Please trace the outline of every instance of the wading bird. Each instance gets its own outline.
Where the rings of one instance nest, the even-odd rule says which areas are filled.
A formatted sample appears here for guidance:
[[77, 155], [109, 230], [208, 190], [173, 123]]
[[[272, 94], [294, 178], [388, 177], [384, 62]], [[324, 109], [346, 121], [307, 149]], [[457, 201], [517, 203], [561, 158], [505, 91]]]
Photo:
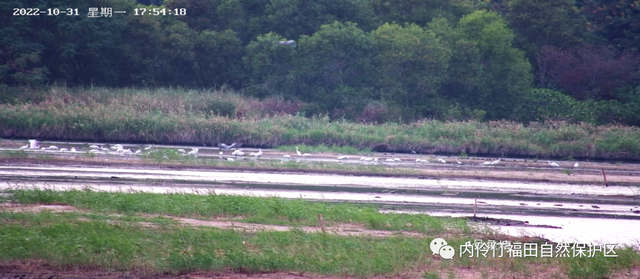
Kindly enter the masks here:
[[72, 147], [70, 151], [73, 152], [77, 152], [76, 148], [74, 147]]
[[579, 163], [577, 161], [574, 165], [574, 168], [578, 168], [579, 167]]
[[225, 143], [219, 143], [218, 146], [221, 149], [219, 150], [225, 149], [223, 150], [228, 150], [232, 148], [236, 148], [236, 150], [243, 145], [240, 143], [235, 143], [235, 142], [230, 145], [226, 145]]
[[559, 164], [558, 164], [554, 162], [548, 161], [548, 164], [551, 166], [556, 167], [560, 167]]
[[144, 151], [150, 150], [153, 146], [151, 145], [147, 145], [149, 146], [144, 147]]
[[192, 150], [185, 155], [197, 155], [199, 150], [198, 148], [192, 148]]
[[501, 159], [500, 157], [499, 159], [491, 162], [490, 164], [492, 165], [496, 165], [500, 163]]
[[178, 149], [177, 151], [180, 153], [185, 153], [187, 152], [183, 149]]
[[56, 150], [60, 149], [56, 146], [52, 146], [54, 145], [50, 146], [46, 149], [51, 150]]
[[259, 152], [255, 153], [251, 153], [250, 156], [259, 157], [261, 157], [263, 155], [263, 151], [260, 149], [259, 148]]
[[339, 155], [338, 160], [347, 160], [350, 158], [347, 156], [340, 156]]
[[440, 163], [445, 164], [446, 162], [444, 159], [440, 158], [437, 159]]
[[34, 139], [30, 139], [29, 142], [29, 149], [38, 149], [40, 148], [39, 143], [38, 141]]
[[299, 150], [297, 146], [296, 148], [296, 152], [298, 156], [302, 156], [302, 154]]
[[29, 148], [29, 144], [24, 145], [26, 146], [22, 146], [18, 149], [21, 150], [28, 149]]
[[226, 159], [228, 160], [226, 161], [232, 161], [230, 162], [236, 161], [232, 158], [230, 157]]
[[99, 149], [99, 146], [95, 145], [90, 145], [89, 147], [92, 149]]
[[60, 151], [61, 152], [65, 152], [69, 150], [66, 148], [60, 148], [59, 152]]
[[462, 165], [463, 164], [460, 160], [456, 159], [456, 161], [458, 165]]

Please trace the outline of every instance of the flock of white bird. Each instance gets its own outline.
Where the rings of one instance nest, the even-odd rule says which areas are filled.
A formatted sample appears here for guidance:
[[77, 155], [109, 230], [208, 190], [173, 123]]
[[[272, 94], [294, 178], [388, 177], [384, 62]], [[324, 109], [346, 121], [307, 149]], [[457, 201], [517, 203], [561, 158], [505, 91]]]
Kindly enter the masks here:
[[[138, 155], [143, 153], [141, 149], [136, 150], [135, 152], [130, 149], [126, 149], [120, 144], [114, 144], [107, 148], [103, 145], [89, 145], [90, 150], [85, 152], [89, 153], [98, 154], [105, 154], [128, 155]], [[19, 148], [21, 150], [34, 150], [45, 151], [68, 152], [74, 153], [77, 152], [84, 152], [75, 148], [76, 147], [66, 148], [65, 147], [59, 148], [58, 146], [52, 145], [48, 147], [41, 147], [39, 141], [34, 139], [30, 139], [28, 144]], [[148, 146], [143, 149], [148, 151], [152, 146]]]
[[[135, 151], [129, 149], [125, 149], [123, 145], [119, 144], [113, 144], [107, 148], [102, 145], [90, 145], [88, 153], [101, 154], [132, 155], [139, 155], [146, 151], [151, 150], [153, 146], [149, 145]], [[29, 143], [19, 148], [21, 150], [34, 150], [47, 151], [70, 152], [81, 152], [74, 147], [70, 148], [62, 148], [52, 145], [48, 147], [41, 147], [39, 140], [31, 139]], [[219, 158], [228, 161], [236, 161], [240, 157], [244, 157], [245, 153], [239, 147], [243, 144], [235, 143], [228, 145], [223, 143], [218, 145], [221, 149], [228, 150], [234, 147], [237, 149], [232, 152], [230, 157], [225, 157], [223, 151], [219, 152]], [[178, 149], [179, 153], [186, 156], [197, 156], [199, 148], [193, 148], [188, 152], [184, 149]], [[309, 159], [313, 155], [309, 153], [302, 153], [296, 146], [296, 153], [298, 157]], [[378, 162], [382, 160], [374, 157], [361, 157], [359, 161], [368, 162]], [[485, 161], [480, 165], [497, 165], [501, 163], [502, 157], [494, 161]], [[264, 153], [260, 148], [258, 152], [249, 153], [249, 157], [260, 158]], [[343, 155], [336, 157], [340, 162], [349, 160], [350, 156]], [[401, 158], [387, 158], [384, 162], [402, 162]], [[416, 163], [430, 163], [429, 159], [418, 159], [415, 160]], [[553, 167], [560, 167], [559, 163], [548, 161], [548, 164]], [[285, 154], [281, 159], [283, 162], [290, 159], [291, 155]], [[442, 158], [437, 158], [437, 162], [441, 164], [447, 164], [446, 160]], [[456, 163], [460, 165], [464, 164], [460, 160], [456, 159]], [[580, 167], [577, 161], [572, 167], [576, 168]]]

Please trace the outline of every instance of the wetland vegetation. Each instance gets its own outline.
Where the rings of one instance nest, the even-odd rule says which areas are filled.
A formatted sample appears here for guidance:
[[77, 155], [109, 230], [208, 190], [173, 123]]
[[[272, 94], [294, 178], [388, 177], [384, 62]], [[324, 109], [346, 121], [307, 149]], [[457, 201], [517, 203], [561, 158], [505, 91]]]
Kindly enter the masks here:
[[[42, 204], [71, 205], [75, 210], [65, 212], [47, 211], [37, 212], [20, 210], [20, 206], [4, 207], [0, 214], [0, 242], [3, 248], [0, 252], [2, 261], [34, 260], [62, 268], [102, 268], [112, 270], [134, 270], [139, 274], [165, 273], [178, 274], [199, 271], [229, 271], [250, 273], [283, 271], [342, 276], [365, 276], [384, 275], [435, 278], [455, 277], [462, 270], [471, 270], [485, 277], [494, 272], [509, 276], [549, 276], [563, 278], [601, 278], [633, 272], [640, 262], [640, 256], [629, 248], [617, 248], [618, 258], [595, 257], [543, 258], [536, 257], [512, 258], [472, 258], [458, 257], [448, 261], [431, 254], [429, 244], [434, 238], [445, 235], [449, 245], [456, 247], [474, 239], [540, 242], [534, 239], [515, 239], [504, 236], [481, 233], [472, 229], [462, 219], [438, 218], [422, 215], [396, 214], [381, 214], [372, 206], [321, 203], [298, 200], [217, 195], [125, 193], [113, 193], [77, 190], [58, 192], [50, 190], [23, 190], [11, 190], [3, 199], [8, 202], [30, 205]], [[404, 236], [382, 237], [353, 235], [343, 236], [330, 233], [308, 233], [295, 228], [304, 225], [319, 226], [317, 214], [322, 214], [327, 226], [343, 224], [361, 224], [368, 228], [395, 231], [415, 231], [424, 235], [418, 237]], [[277, 224], [290, 226], [290, 231], [248, 231], [221, 229], [209, 226], [184, 226], [172, 217], [191, 218], [205, 220], [231, 220], [238, 223]]]
[[[479, 122], [475, 121], [447, 122], [436, 120], [425, 120], [409, 123], [387, 123], [374, 125], [341, 120], [331, 120], [328, 116], [307, 118], [299, 114], [298, 110], [284, 111], [278, 107], [289, 107], [290, 102], [273, 99], [284, 104], [272, 106], [257, 99], [246, 98], [229, 91], [205, 91], [181, 89], [117, 89], [98, 88], [76, 89], [62, 87], [54, 87], [38, 94], [39, 101], [16, 104], [0, 104], [0, 136], [7, 138], [28, 138], [99, 141], [106, 142], [126, 142], [204, 145], [215, 145], [220, 142], [243, 142], [245, 146], [262, 147], [277, 147], [285, 145], [338, 146], [349, 150], [407, 152], [476, 155], [542, 157], [636, 160], [640, 157], [640, 129], [632, 126], [561, 122], [533, 122], [528, 124], [506, 121]], [[232, 108], [232, 118], [211, 109], [221, 103], [228, 103]]]

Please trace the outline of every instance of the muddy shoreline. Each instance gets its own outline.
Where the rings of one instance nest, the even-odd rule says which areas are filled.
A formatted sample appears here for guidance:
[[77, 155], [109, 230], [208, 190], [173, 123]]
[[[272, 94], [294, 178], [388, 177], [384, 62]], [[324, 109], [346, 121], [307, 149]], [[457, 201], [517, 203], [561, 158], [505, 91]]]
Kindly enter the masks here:
[[[602, 174], [597, 171], [580, 170], [576, 171], [569, 170], [570, 174], [561, 173], [555, 169], [531, 169], [527, 170], [509, 169], [487, 169], [467, 168], [460, 166], [450, 169], [441, 167], [414, 169], [407, 166], [408, 169], [413, 169], [412, 173], [393, 173], [393, 168], [404, 168], [404, 166], [391, 166], [389, 172], [376, 172], [360, 170], [318, 169], [302, 168], [298, 169], [283, 167], [231, 165], [210, 165], [167, 162], [152, 162], [138, 158], [128, 158], [116, 157], [102, 158], [62, 157], [54, 156], [45, 159], [37, 158], [29, 158], [9, 157], [0, 155], [0, 163], [7, 165], [26, 166], [31, 165], [48, 166], [85, 166], [119, 168], [146, 168], [174, 170], [197, 170], [230, 171], [288, 174], [333, 174], [337, 175], [428, 179], [453, 179], [491, 181], [502, 182], [513, 181], [535, 183], [559, 183], [581, 185], [598, 185], [605, 186]], [[638, 170], [616, 169], [609, 170], [607, 174], [607, 184], [621, 186], [640, 186], [640, 166]]]

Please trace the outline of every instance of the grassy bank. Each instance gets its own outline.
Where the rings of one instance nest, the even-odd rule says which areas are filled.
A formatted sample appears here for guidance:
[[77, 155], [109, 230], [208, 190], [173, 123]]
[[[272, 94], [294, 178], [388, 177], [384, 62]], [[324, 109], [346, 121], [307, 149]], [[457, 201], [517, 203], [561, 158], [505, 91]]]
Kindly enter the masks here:
[[640, 128], [624, 126], [599, 126], [561, 122], [533, 123], [527, 125], [511, 122], [460, 122], [422, 121], [409, 124], [393, 124], [368, 125], [344, 121], [331, 121], [326, 117], [306, 118], [295, 114], [304, 106], [275, 99], [264, 101], [245, 99], [227, 91], [190, 91], [166, 89], [148, 90], [94, 88], [81, 90], [57, 87], [43, 93], [33, 102], [0, 105], [0, 136], [6, 138], [29, 138], [123, 142], [182, 143], [198, 145], [222, 142], [241, 142], [251, 146], [311, 145], [348, 146], [358, 149], [384, 151], [461, 154], [476, 155], [548, 157], [640, 160]]
[[[430, 243], [436, 237], [445, 235], [449, 245], [457, 247], [478, 237], [463, 224], [424, 215], [382, 214], [372, 207], [343, 204], [328, 204], [270, 198], [239, 197], [215, 195], [146, 194], [142, 193], [105, 193], [89, 191], [74, 191], [62, 192], [34, 190], [18, 190], [3, 198], [26, 204], [75, 205], [81, 211], [60, 213], [48, 212], [32, 213], [0, 211], [0, 261], [40, 261], [57, 268], [89, 268], [116, 271], [135, 271], [149, 274], [160, 273], [177, 274], [196, 271], [230, 271], [247, 273], [289, 271], [341, 276], [372, 276], [376, 275], [433, 278], [457, 278], [462, 271], [479, 273], [483, 278], [608, 278], [617, 273], [636, 272], [640, 262], [640, 256], [631, 249], [617, 249], [618, 258], [606, 258], [600, 255], [591, 258], [485, 257], [476, 258], [456, 257], [451, 260], [443, 260], [431, 254]], [[323, 214], [327, 223], [367, 223], [374, 219], [388, 230], [411, 230], [424, 232], [424, 238], [391, 237], [340, 236], [329, 233], [306, 233], [294, 227], [315, 220], [317, 214]], [[283, 223], [293, 225], [294, 230], [283, 232], [266, 231], [255, 232], [184, 226], [161, 216], [189, 216], [195, 218], [235, 218], [234, 222]], [[494, 235], [482, 239], [503, 240]]]
[[247, 222], [270, 224], [295, 225], [317, 225], [317, 214], [322, 214], [327, 225], [342, 223], [362, 223], [369, 229], [414, 231], [426, 233], [443, 233], [446, 227], [461, 230], [468, 230], [464, 222], [458, 219], [438, 218], [422, 215], [398, 214], [380, 214], [374, 206], [358, 206], [347, 204], [323, 203], [314, 203], [303, 200], [292, 200], [277, 198], [265, 198], [221, 195], [171, 194], [166, 195], [145, 193], [130, 194], [113, 192], [75, 191], [30, 190], [13, 192], [13, 199], [20, 203], [27, 204], [64, 204], [98, 212], [130, 214], [150, 213], [165, 214], [176, 216], [215, 218], [230, 218], [241, 217]]

